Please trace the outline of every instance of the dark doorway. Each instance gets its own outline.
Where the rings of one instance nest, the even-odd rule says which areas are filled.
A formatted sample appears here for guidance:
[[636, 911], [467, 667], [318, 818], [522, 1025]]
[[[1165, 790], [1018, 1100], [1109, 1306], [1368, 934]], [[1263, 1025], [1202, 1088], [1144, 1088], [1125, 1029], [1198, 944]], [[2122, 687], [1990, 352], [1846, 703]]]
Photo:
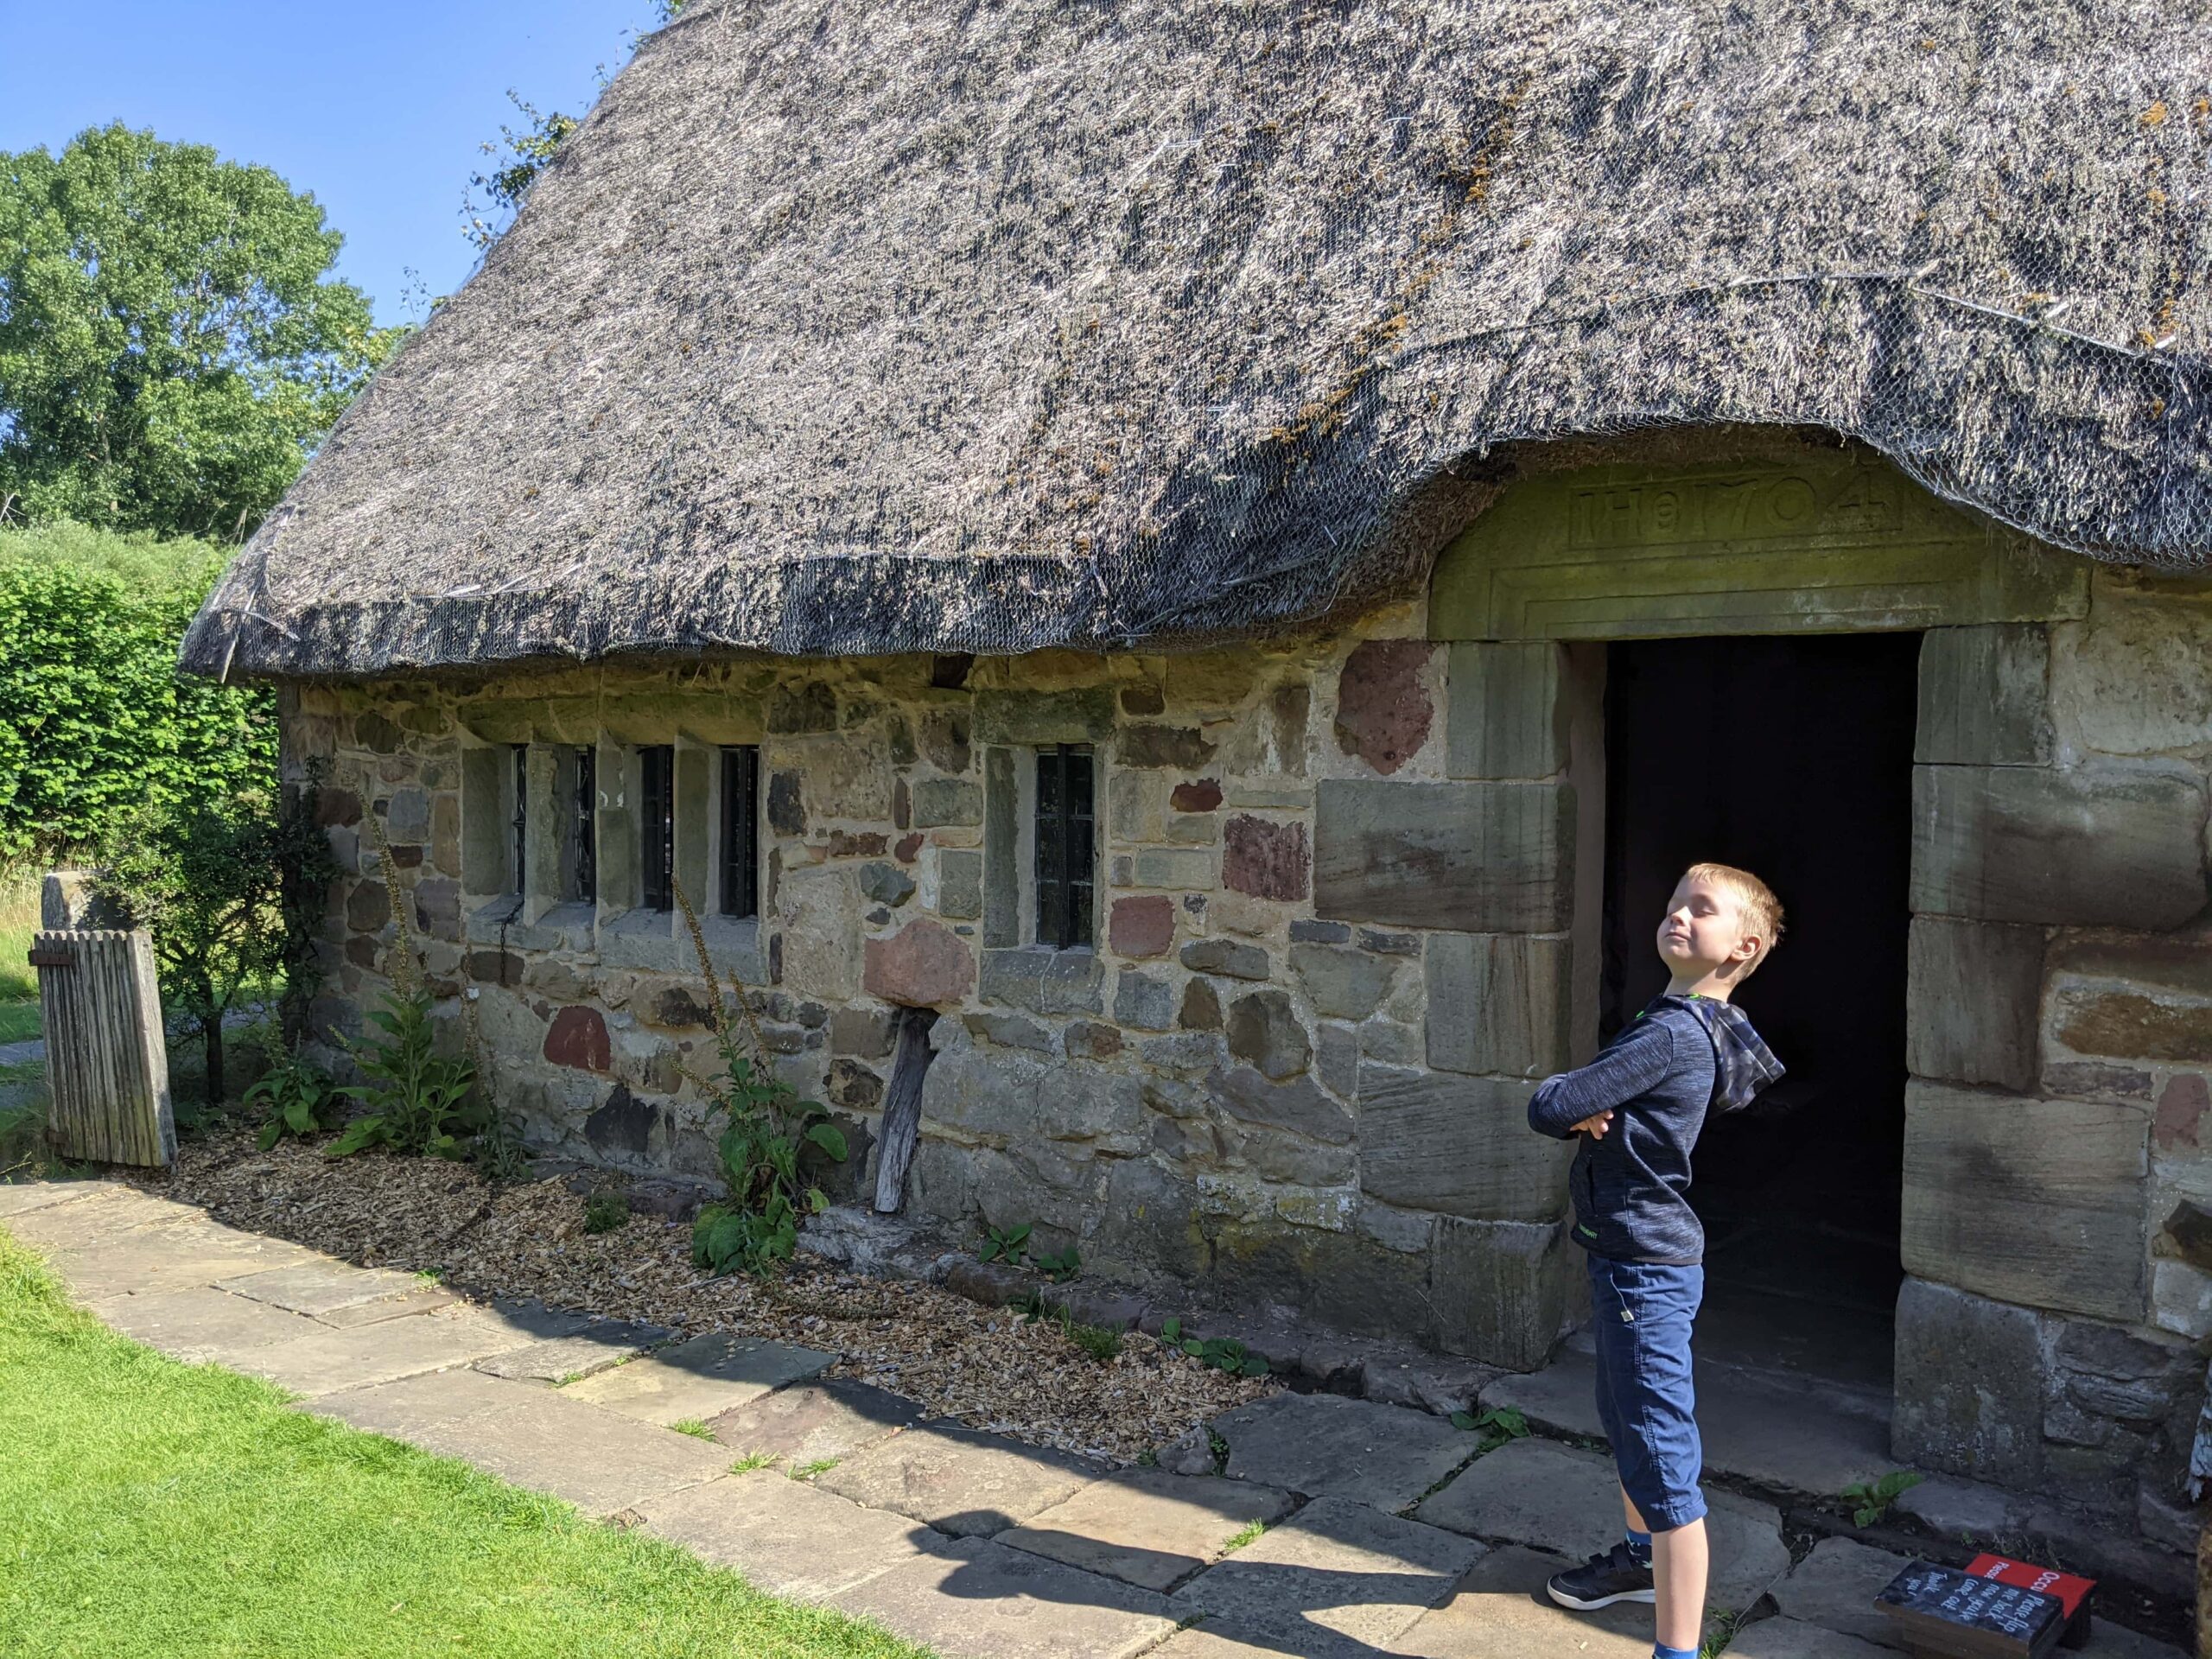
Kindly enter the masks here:
[[1911, 779], [1919, 638], [1916, 633], [1624, 642], [1609, 648], [1606, 701], [1606, 848], [1600, 1032], [1607, 1038], [1666, 985], [1653, 940], [1674, 883], [1689, 863], [1716, 860], [1755, 871], [1776, 890], [1787, 911], [1784, 944], [1737, 997], [1789, 1072], [1748, 1111], [1710, 1119], [1695, 1150], [1692, 1200], [1707, 1230], [1707, 1296], [1699, 1345], [1707, 1357], [1887, 1389], [1899, 1259]]

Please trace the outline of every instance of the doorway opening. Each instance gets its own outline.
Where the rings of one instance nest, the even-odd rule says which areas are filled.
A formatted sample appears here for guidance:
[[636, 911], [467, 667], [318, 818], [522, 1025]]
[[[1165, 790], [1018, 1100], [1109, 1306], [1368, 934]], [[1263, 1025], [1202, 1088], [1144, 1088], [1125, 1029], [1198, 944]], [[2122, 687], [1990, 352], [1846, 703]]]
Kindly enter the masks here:
[[1783, 944], [1737, 998], [1789, 1071], [1747, 1111], [1708, 1118], [1695, 1150], [1692, 1202], [1707, 1230], [1707, 1291], [1698, 1342], [1707, 1359], [1889, 1391], [1894, 1309], [1899, 1283], [1911, 790], [1919, 635], [1882, 634], [1633, 640], [1608, 646], [1605, 702], [1605, 855], [1599, 1014], [1601, 1036], [1610, 1038], [1667, 983], [1653, 940], [1674, 883], [1689, 863], [1713, 860], [1752, 870], [1774, 887], [1787, 911]]

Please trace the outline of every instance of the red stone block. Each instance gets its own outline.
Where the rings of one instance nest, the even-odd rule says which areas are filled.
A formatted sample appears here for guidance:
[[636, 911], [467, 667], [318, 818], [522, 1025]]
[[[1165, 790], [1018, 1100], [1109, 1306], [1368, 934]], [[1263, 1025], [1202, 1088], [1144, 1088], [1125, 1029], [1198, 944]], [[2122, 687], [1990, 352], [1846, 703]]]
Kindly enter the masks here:
[[570, 1006], [561, 1008], [550, 1025], [543, 1046], [543, 1056], [549, 1062], [603, 1074], [609, 1069], [611, 1056], [610, 1042], [603, 1017], [598, 1010], [588, 1007]]
[[1303, 823], [1279, 823], [1248, 816], [1230, 818], [1224, 829], [1223, 879], [1225, 887], [1257, 897], [1284, 901], [1301, 900], [1307, 896], [1311, 859], [1306, 828]]
[[1128, 957], [1147, 957], [1163, 956], [1173, 947], [1175, 923], [1173, 899], [1164, 894], [1121, 899], [1114, 901], [1109, 913], [1109, 943], [1115, 954]]

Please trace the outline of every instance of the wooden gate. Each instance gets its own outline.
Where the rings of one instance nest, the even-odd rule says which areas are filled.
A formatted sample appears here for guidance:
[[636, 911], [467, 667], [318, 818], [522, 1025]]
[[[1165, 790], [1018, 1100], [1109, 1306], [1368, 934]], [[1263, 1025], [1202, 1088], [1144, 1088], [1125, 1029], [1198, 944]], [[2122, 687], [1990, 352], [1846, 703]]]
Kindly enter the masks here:
[[73, 930], [35, 933], [29, 959], [38, 972], [50, 1101], [47, 1136], [54, 1151], [64, 1159], [167, 1166], [175, 1160], [175, 1141], [165, 1041], [149, 937], [143, 931]]

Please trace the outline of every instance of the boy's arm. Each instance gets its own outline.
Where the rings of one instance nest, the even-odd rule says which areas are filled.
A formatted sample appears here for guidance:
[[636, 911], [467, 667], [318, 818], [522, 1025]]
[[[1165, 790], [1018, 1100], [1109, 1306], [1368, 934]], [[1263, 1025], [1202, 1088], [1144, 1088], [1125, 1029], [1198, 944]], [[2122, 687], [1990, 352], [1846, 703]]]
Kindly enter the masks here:
[[1529, 1103], [1529, 1127], [1554, 1139], [1569, 1139], [1577, 1125], [1595, 1116], [1613, 1110], [1660, 1083], [1672, 1062], [1674, 1037], [1670, 1027], [1663, 1020], [1648, 1020], [1640, 1022], [1589, 1065], [1550, 1077], [1541, 1084]]

